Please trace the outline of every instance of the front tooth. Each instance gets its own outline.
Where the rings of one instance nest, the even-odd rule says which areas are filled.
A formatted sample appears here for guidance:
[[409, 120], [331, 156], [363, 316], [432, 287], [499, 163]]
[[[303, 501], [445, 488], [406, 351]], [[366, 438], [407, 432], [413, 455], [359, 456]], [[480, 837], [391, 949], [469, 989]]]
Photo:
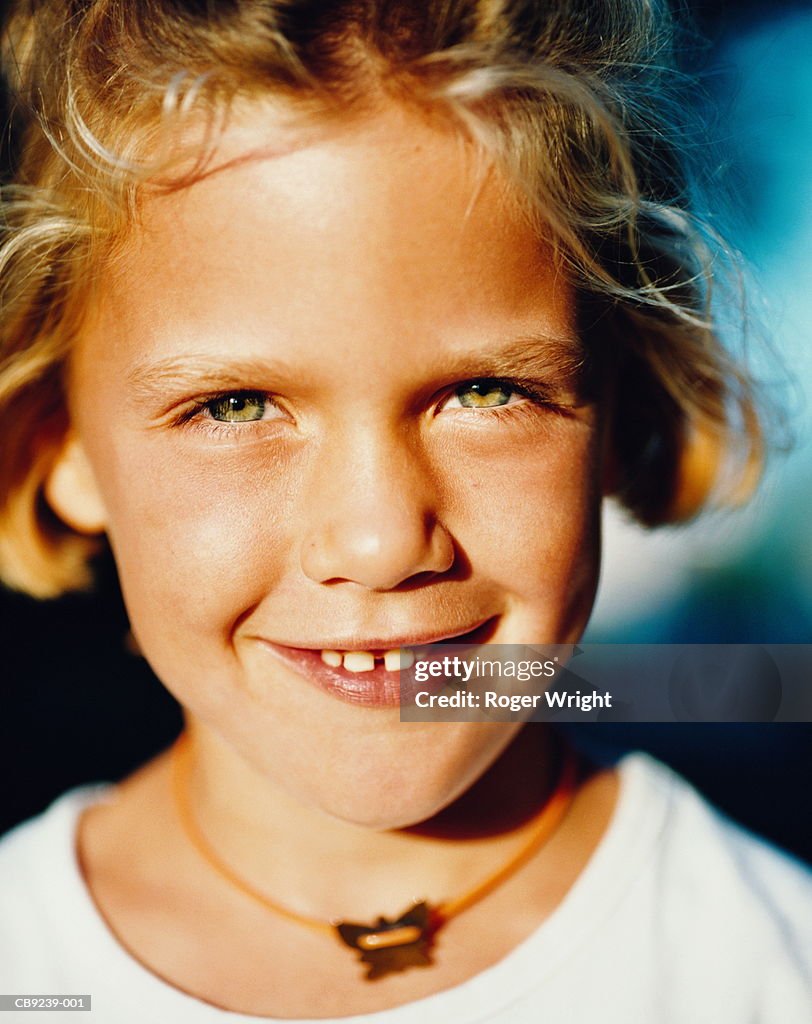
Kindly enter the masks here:
[[400, 648], [387, 651], [384, 655], [384, 664], [387, 671], [400, 671], [408, 668], [413, 664], [414, 660], [413, 652], [407, 648]]
[[321, 657], [323, 662], [332, 667], [340, 667], [342, 664], [342, 656], [340, 652], [333, 650], [322, 650]]
[[346, 652], [343, 656], [343, 666], [345, 670], [356, 673], [370, 671], [374, 669], [375, 665], [375, 659], [372, 653], [364, 651], [352, 651]]

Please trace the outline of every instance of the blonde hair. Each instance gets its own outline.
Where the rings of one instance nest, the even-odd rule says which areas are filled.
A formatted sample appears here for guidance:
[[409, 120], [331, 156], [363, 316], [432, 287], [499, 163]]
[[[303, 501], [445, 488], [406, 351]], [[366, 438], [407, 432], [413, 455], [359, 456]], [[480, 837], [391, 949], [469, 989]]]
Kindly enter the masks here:
[[[554, 241], [581, 295], [581, 321], [588, 352], [616, 380], [612, 429], [618, 469], [615, 494], [641, 523], [653, 525], [692, 517], [727, 482], [727, 497], [745, 492], [757, 473], [763, 445], [751, 384], [725, 351], [710, 315], [711, 279], [719, 273], [720, 252], [690, 213], [678, 124], [684, 108], [670, 97], [673, 32], [665, 3], [654, 0], [562, 0], [556, 3], [519, 0], [217, 0], [22, 0], [13, 5], [3, 35], [3, 62], [12, 104], [12, 176], [2, 193], [0, 261], [0, 410], [4, 440], [0, 454], [0, 575], [9, 584], [43, 597], [87, 584], [92, 538], [79, 536], [49, 512], [42, 487], [68, 427], [64, 377], [72, 338], [80, 327], [94, 268], [125, 230], [141, 188], [160, 182], [178, 188], [202, 173], [218, 121], [234, 100], [273, 94], [290, 101], [299, 116], [327, 117], [365, 109], [381, 92], [446, 113], [508, 172], [534, 225]], [[173, 143], [189, 125], [202, 125], [194, 170], [173, 173]], [[725, 474], [733, 451], [740, 454], [736, 479]]]

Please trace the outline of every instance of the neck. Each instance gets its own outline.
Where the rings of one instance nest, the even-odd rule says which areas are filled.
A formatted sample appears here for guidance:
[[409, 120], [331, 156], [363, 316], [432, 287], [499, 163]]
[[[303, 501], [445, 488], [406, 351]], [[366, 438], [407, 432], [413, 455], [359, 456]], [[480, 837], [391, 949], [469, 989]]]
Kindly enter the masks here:
[[334, 818], [319, 809], [301, 804], [276, 783], [259, 774], [213, 733], [197, 722], [190, 724], [189, 770], [184, 782], [186, 797], [197, 827], [218, 857], [253, 887], [305, 914], [320, 918], [377, 916], [403, 910], [410, 900], [425, 898], [435, 902], [454, 896], [480, 876], [486, 876], [522, 844], [533, 819], [555, 786], [557, 767], [553, 743], [547, 726], [527, 726], [489, 769], [463, 796], [428, 820], [412, 827], [388, 831], [377, 831]]

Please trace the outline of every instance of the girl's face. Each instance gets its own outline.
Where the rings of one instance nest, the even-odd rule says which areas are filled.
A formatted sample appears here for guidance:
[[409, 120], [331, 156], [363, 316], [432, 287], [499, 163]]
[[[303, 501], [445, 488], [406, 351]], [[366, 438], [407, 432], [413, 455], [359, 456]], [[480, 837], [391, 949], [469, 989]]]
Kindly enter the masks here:
[[401, 107], [279, 147], [273, 115], [258, 105], [235, 122], [224, 137], [216, 172], [175, 194], [146, 198], [124, 255], [99, 283], [99, 298], [75, 353], [71, 386], [72, 423], [113, 548], [135, 635], [154, 670], [187, 710], [251, 766], [298, 799], [349, 820], [385, 828], [425, 819], [452, 799], [486, 769], [514, 733], [499, 724], [401, 723], [380, 670], [326, 686], [320, 683], [318, 649], [377, 651], [462, 634], [480, 626], [494, 643], [574, 642], [586, 623], [598, 575], [602, 445], [599, 410], [585, 398], [572, 290], [511, 203], [506, 185], [494, 169], [481, 178], [473, 151], [456, 135]]

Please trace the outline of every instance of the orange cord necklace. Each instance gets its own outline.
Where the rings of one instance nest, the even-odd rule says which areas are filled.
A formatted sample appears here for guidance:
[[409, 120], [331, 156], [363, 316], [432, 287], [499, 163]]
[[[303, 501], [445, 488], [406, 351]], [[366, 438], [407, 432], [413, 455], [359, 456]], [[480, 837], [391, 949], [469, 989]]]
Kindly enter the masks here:
[[577, 759], [573, 750], [566, 745], [558, 782], [555, 789], [530, 826], [527, 840], [505, 863], [471, 889], [462, 894], [432, 906], [427, 902], [416, 902], [399, 917], [391, 920], [381, 917], [370, 925], [338, 921], [327, 921], [302, 914], [273, 900], [236, 874], [213, 850], [199, 828], [192, 813], [188, 797], [188, 784], [191, 768], [191, 743], [185, 731], [175, 743], [172, 752], [172, 772], [174, 799], [181, 826], [187, 837], [210, 867], [237, 889], [275, 914], [295, 924], [339, 938], [341, 942], [361, 953], [360, 960], [368, 966], [367, 979], [371, 980], [415, 966], [426, 966], [432, 963], [430, 952], [434, 937], [445, 924], [483, 899], [519, 870], [544, 844], [559, 826], [571, 804], [576, 785]]

